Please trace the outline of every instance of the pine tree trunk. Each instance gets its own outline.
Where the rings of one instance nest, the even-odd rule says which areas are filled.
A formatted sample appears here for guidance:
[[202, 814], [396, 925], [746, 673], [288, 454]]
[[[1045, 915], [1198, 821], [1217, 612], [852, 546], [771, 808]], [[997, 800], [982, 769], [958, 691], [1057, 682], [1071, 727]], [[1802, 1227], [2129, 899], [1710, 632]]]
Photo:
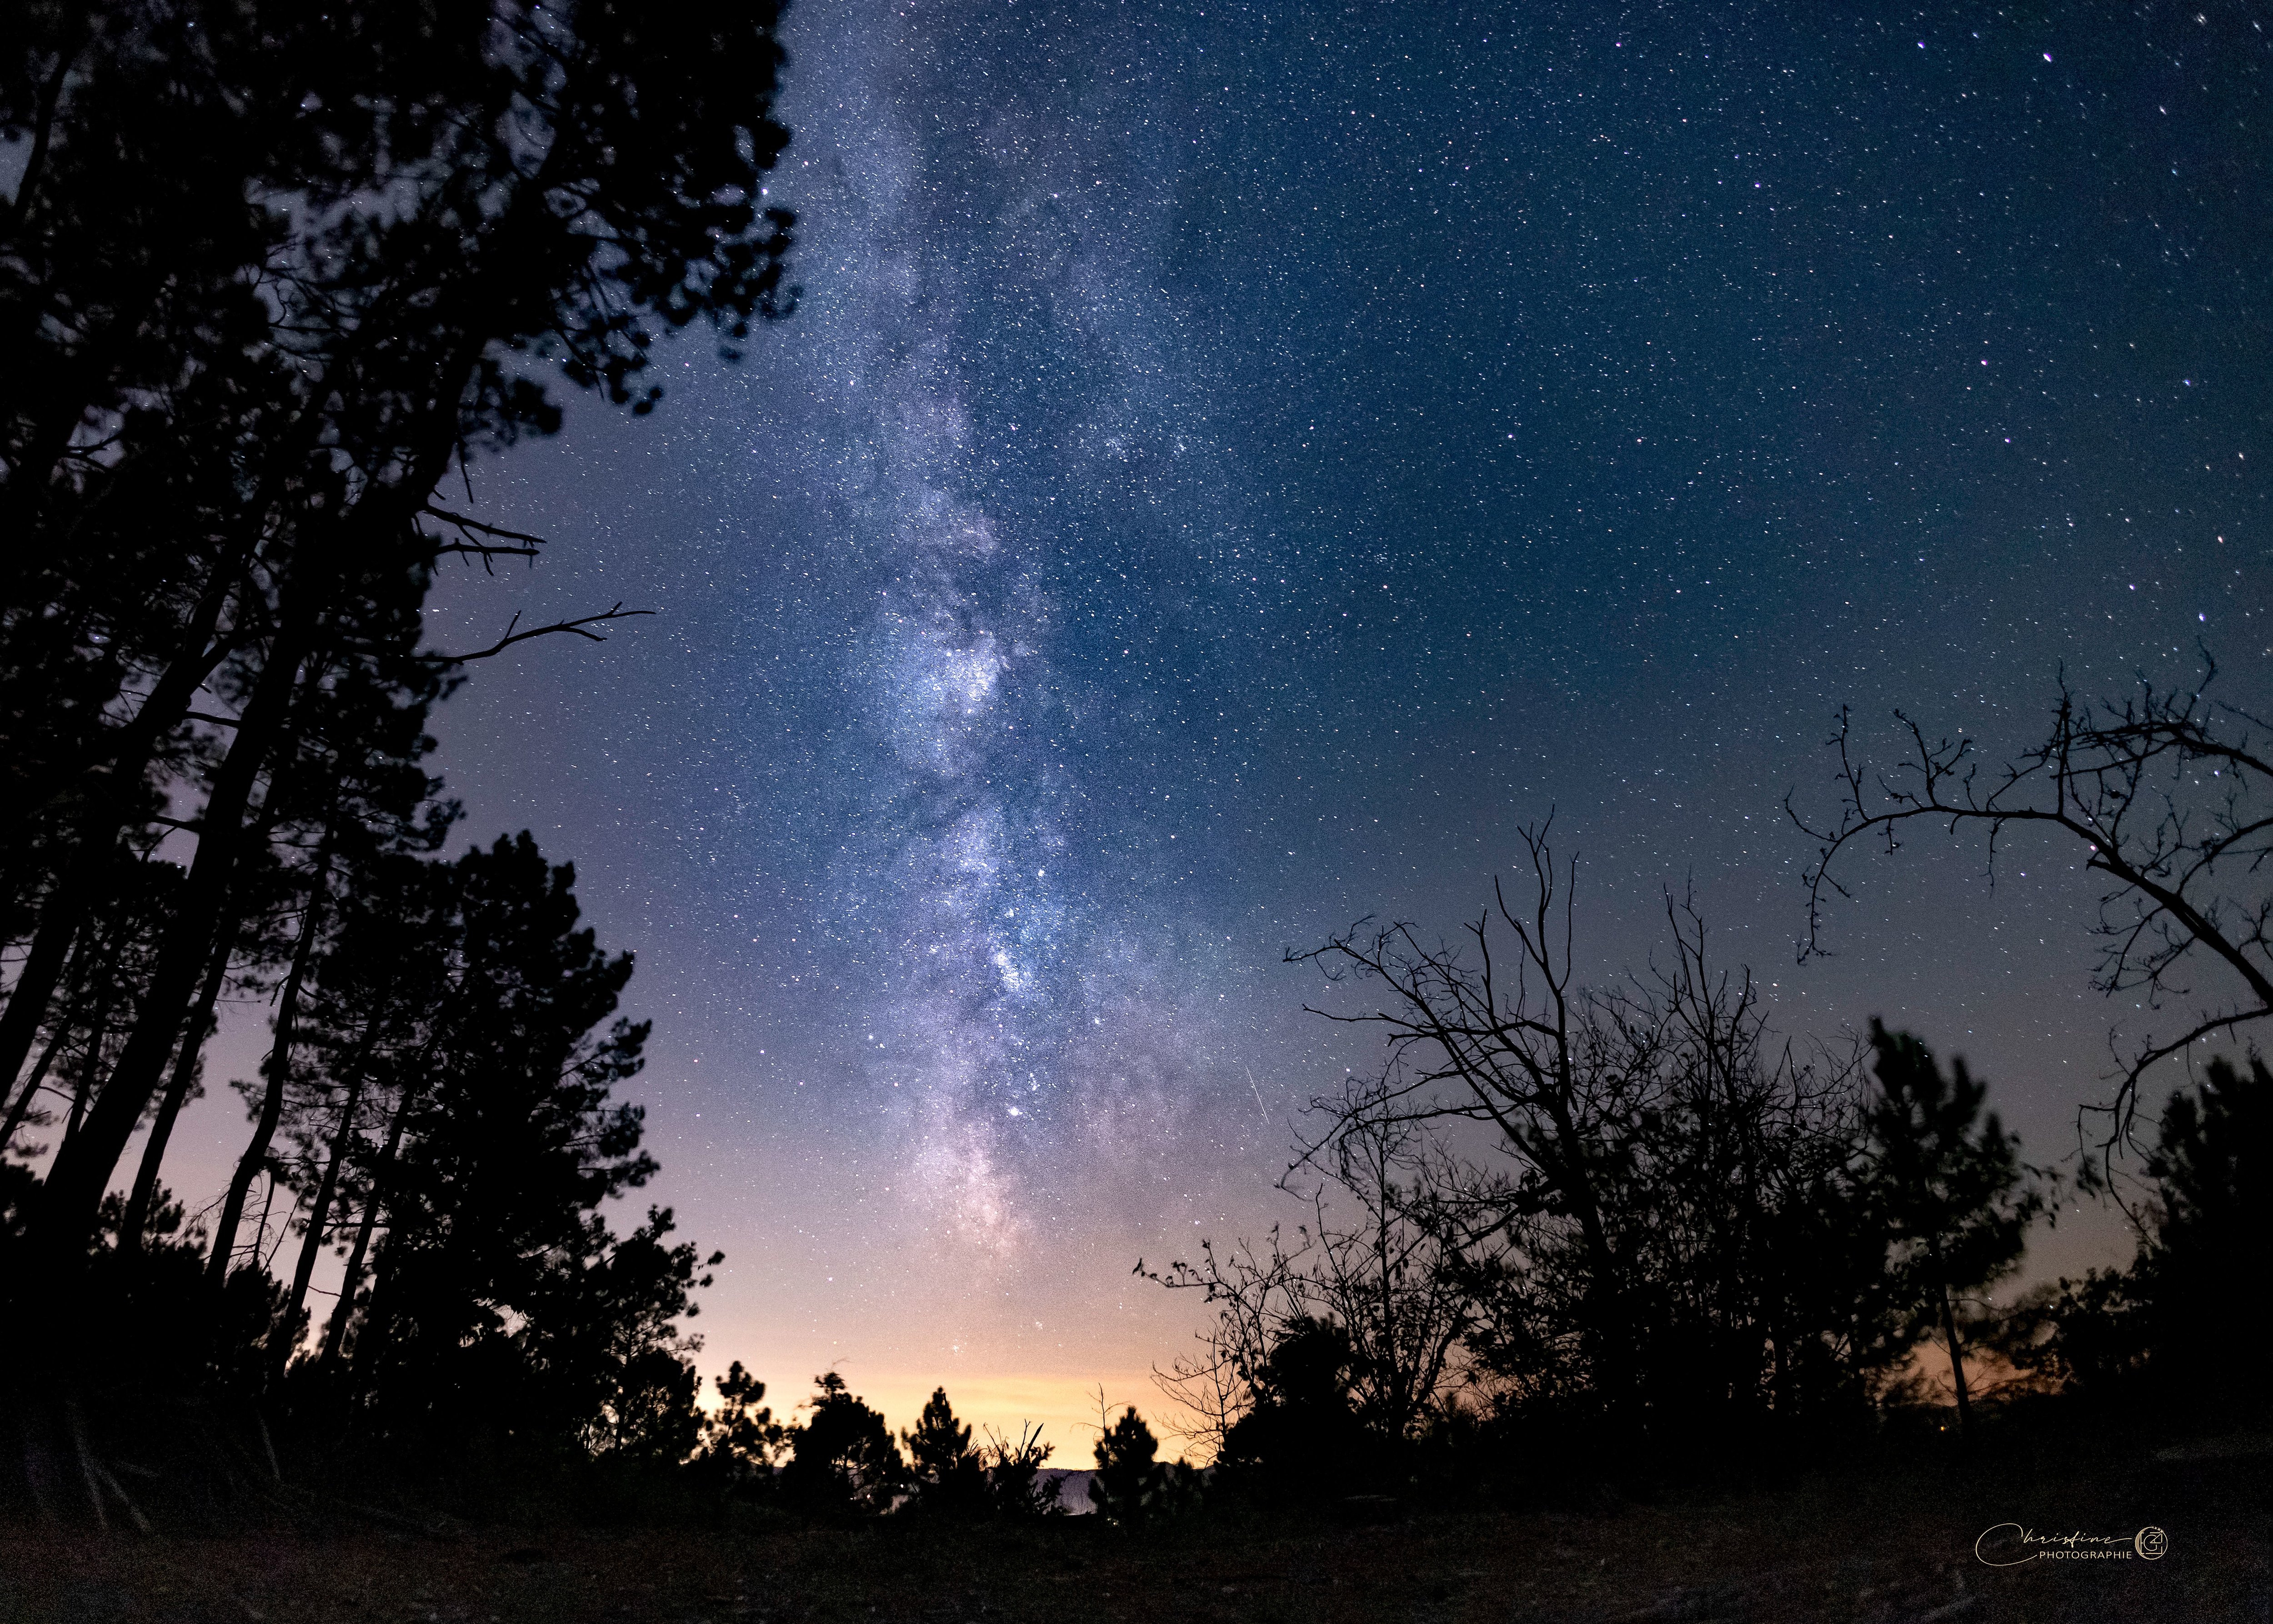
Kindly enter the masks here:
[[27, 1116], [33, 1101], [43, 1083], [49, 1069], [61, 1049], [68, 1033], [68, 1024], [58, 1029], [42, 1053], [25, 1086], [10, 1109], [4, 1129], [0, 1129], [0, 1151], [4, 1151]]
[[1969, 1439], [1971, 1421], [1969, 1395], [1962, 1349], [1954, 1319], [1953, 1303], [1946, 1282], [1941, 1289], [1941, 1314], [1952, 1368], [1961, 1438]]
[[141, 1016], [80, 1135], [53, 1163], [30, 1219], [25, 1249], [31, 1269], [45, 1277], [30, 1294], [66, 1320], [75, 1308], [69, 1301], [105, 1189], [172, 1058], [187, 1006], [228, 910], [253, 789], [269, 754], [283, 734], [304, 648], [299, 635], [281, 633], [208, 797], [189, 876], [161, 944]]
[[108, 1036], [111, 1005], [107, 994], [98, 1000], [89, 1029], [86, 1054], [80, 1066], [61, 1148], [67, 1147], [79, 1132], [101, 1061], [102, 1047]]
[[256, 1273], [263, 1268], [266, 1261], [261, 1256], [260, 1246], [265, 1237], [275, 1196], [281, 1179], [277, 1167], [271, 1165], [266, 1167], [267, 1178], [265, 1189], [264, 1204], [259, 1214], [252, 1244], [252, 1266]]
[[97, 893], [116, 857], [116, 831], [108, 843], [98, 846], [83, 840], [41, 909], [40, 920], [0, 1019], [0, 1076], [16, 1076], [30, 1052], [49, 1002], [62, 980], [70, 947], [90, 921], [89, 898]]
[[407, 1085], [391, 1120], [387, 1139], [372, 1170], [371, 1184], [356, 1238], [348, 1259], [337, 1303], [327, 1326], [319, 1363], [326, 1369], [336, 1368], [381, 1206], [384, 1181], [398, 1154], [407, 1122], [416, 1098], [415, 1091]]
[[217, 945], [183, 1041], [175, 1068], [145, 1146], [123, 1222], [119, 1244], [122, 1251], [139, 1251], [143, 1244], [155, 1202], [160, 1174], [173, 1127], [195, 1081], [199, 1057], [214, 1027], [215, 1010], [231, 956], [233, 932]]
[[306, 975], [324, 926], [334, 831], [328, 827], [315, 858], [307, 905], [291, 964], [280, 995], [274, 1036], [266, 1067], [266, 1089], [251, 1139], [241, 1156], [216, 1224], [207, 1266], [207, 1281], [215, 1290], [225, 1285], [249, 1187], [266, 1163], [269, 1147], [280, 1122], [291, 1073], [291, 1064]]
[[40, 909], [40, 921], [0, 1019], [0, 1076], [15, 1076], [29, 1052], [42, 1014], [62, 973], [65, 952], [99, 903], [116, 859], [119, 841], [160, 740], [184, 720], [197, 692], [233, 645], [233, 639], [214, 636], [236, 573], [232, 563], [217, 570], [184, 637], [183, 647], [129, 723], [114, 736], [107, 768], [90, 761], [82, 771], [59, 775], [56, 795], [98, 778], [79, 823], [78, 838], [54, 890]]
[[376, 1011], [369, 1020], [350, 1066], [348, 1090], [324, 1174], [312, 1201], [289, 1295], [277, 1332], [277, 1347], [273, 1356], [274, 1373], [280, 1378], [296, 1342], [294, 1328], [305, 1301], [315, 1265], [322, 1251], [325, 1228], [338, 1184], [340, 1171], [354, 1135], [356, 1116], [368, 1072], [368, 1061], [381, 1026]]

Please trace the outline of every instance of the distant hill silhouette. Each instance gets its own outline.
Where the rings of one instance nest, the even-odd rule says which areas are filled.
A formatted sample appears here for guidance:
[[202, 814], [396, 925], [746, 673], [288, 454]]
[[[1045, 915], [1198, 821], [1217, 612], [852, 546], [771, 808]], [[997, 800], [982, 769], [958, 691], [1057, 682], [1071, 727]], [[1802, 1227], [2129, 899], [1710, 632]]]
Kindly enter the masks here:
[[1089, 1497], [1090, 1484], [1095, 1474], [1093, 1469], [1046, 1469], [1037, 1474], [1038, 1480], [1053, 1484], [1056, 1488], [1059, 1502], [1069, 1515], [1091, 1515], [1095, 1508]]

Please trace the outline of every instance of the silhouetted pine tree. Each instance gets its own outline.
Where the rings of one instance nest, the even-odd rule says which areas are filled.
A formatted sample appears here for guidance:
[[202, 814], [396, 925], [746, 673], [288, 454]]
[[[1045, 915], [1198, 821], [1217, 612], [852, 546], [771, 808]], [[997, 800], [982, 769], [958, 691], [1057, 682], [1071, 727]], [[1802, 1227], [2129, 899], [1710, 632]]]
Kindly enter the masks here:
[[2143, 1170], [2151, 1187], [2149, 1199], [2130, 1208], [2139, 1236], [2131, 1264], [2063, 1279], [2011, 1316], [2003, 1350], [2017, 1364], [2085, 1400], [2111, 1401], [2170, 1417], [2262, 1416], [2268, 1401], [2247, 1358], [2238, 1353], [2235, 1329], [2254, 1310], [2261, 1241], [2273, 1220], [2273, 1071], [2254, 1056], [2246, 1072], [2223, 1056], [2208, 1063], [2201, 1084], [2170, 1095]]
[[2139, 1260], [2137, 1292], [2149, 1302], [2159, 1380], [2224, 1402], [2244, 1401], [2262, 1412], [2267, 1402], [2262, 1381], [2248, 1376], [2249, 1357], [2236, 1347], [2237, 1316], [2245, 1321], [2262, 1296], [2263, 1237], [2273, 1234], [2273, 1075], [2262, 1056], [2252, 1056], [2246, 1072], [2222, 1057], [2209, 1063], [2197, 1088], [2174, 1091], [2159, 1123], [2157, 1146], [2144, 1167], [2158, 1194], [2148, 1245]]
[[454, 865], [456, 960], [395, 1151], [380, 1188], [385, 1223], [356, 1338], [352, 1383], [371, 1433], [408, 1441], [497, 1431], [552, 1441], [615, 1425], [603, 1412], [620, 1401], [626, 1382], [652, 1379], [642, 1360], [673, 1340], [669, 1322], [690, 1311], [697, 1261], [692, 1245], [666, 1246], [671, 1216], [662, 1212], [619, 1243], [596, 1209], [611, 1197], [644, 1184], [656, 1165], [640, 1148], [643, 1111], [610, 1098], [613, 1086], [638, 1071], [648, 1026], [610, 1018], [633, 968], [628, 955], [608, 958], [578, 923], [571, 868], [548, 866], [527, 834], [470, 852]]
[[1039, 1425], [1024, 1425], [1015, 1440], [991, 1432], [985, 1454], [986, 1487], [989, 1507], [994, 1515], [1015, 1522], [1067, 1515], [1057, 1480], [1044, 1480], [1039, 1474], [1054, 1448], [1041, 1440]]
[[463, 660], [416, 652], [419, 602], [439, 558], [530, 553], [536, 544], [440, 506], [436, 488], [472, 454], [556, 428], [560, 414], [525, 365], [549, 355], [572, 381], [643, 412], [661, 391], [641, 382], [654, 330], [710, 321], [731, 353], [757, 316], [780, 312], [787, 216], [763, 206], [757, 184], [787, 139], [769, 114], [779, 64], [775, 5], [416, 8], [348, 0], [318, 14], [220, 4], [97, 0], [29, 9], [0, 44], [0, 130], [26, 157], [0, 227], [0, 517], [10, 542], [0, 562], [0, 753], [10, 773], [0, 921], [17, 969], [0, 1022], [0, 1079], [20, 1079], [72, 951], [169, 793], [195, 838], [133, 1027], [34, 1198], [23, 1253], [39, 1265], [13, 1303], [19, 1326], [59, 1321], [116, 1163], [169, 1076], [214, 957], [236, 936], [265, 799], [343, 667], [429, 688]]
[[781, 1492], [791, 1504], [811, 1515], [824, 1516], [866, 1516], [889, 1511], [906, 1481], [906, 1470], [883, 1417], [850, 1392], [842, 1377], [832, 1370], [814, 1378], [818, 1395], [811, 1402], [807, 1421], [790, 1430], [791, 1458], [781, 1472]]
[[2028, 1229], [2043, 1209], [2044, 1199], [1995, 1113], [1982, 1114], [1986, 1086], [1972, 1078], [1961, 1058], [1945, 1079], [1923, 1041], [1907, 1034], [1891, 1034], [1875, 1019], [1871, 1032], [1879, 1092], [1866, 1112], [1871, 1161], [1865, 1173], [1873, 1211], [1893, 1242], [1891, 1291], [1917, 1336], [1938, 1321], [1950, 1357], [1961, 1430], [1971, 1427], [1970, 1402], [1954, 1300], [2007, 1274], [2021, 1257]]
[[713, 1380], [719, 1400], [716, 1409], [704, 1419], [701, 1439], [690, 1468], [694, 1476], [731, 1494], [755, 1499], [772, 1490], [776, 1462], [787, 1440], [788, 1432], [762, 1403], [766, 1387], [737, 1361]]
[[986, 1473], [979, 1451], [972, 1447], [971, 1426], [958, 1422], [942, 1387], [935, 1389], [913, 1430], [901, 1434], [911, 1466], [911, 1481], [921, 1509], [958, 1515], [977, 1515], [987, 1508]]
[[1196, 1476], [1178, 1464], [1159, 1462], [1157, 1440], [1131, 1405], [1116, 1423], [1099, 1436], [1094, 1449], [1096, 1468], [1088, 1493], [1099, 1514], [1113, 1523], [1133, 1527], [1177, 1515], [1189, 1508], [1198, 1497]]

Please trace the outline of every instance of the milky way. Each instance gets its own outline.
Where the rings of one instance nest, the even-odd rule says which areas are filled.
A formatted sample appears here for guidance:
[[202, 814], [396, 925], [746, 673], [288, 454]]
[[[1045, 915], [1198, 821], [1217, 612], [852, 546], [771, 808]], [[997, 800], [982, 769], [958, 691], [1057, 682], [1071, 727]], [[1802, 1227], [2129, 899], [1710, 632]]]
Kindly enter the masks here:
[[[1279, 957], [1368, 914], [1452, 928], [1549, 813], [1578, 867], [1582, 977], [1647, 959], [1668, 886], [1694, 883], [1722, 952], [1757, 969], [1787, 1030], [1827, 1033], [1879, 1013], [1971, 1058], [2035, 1147], [2055, 1149], [2104, 1073], [2111, 1007], [2089, 991], [2090, 889], [2057, 862], [1983, 885], [1979, 852], [1932, 846], [1860, 871], [1829, 961], [1793, 965], [1808, 846], [1783, 816], [1784, 794], [1828, 795], [1821, 743], [1841, 703], [1879, 727], [1897, 705], [1999, 748], [2033, 735], [2057, 673], [2095, 692], [2187, 677], [2209, 643], [2230, 699], [2263, 710], [2273, 689], [2268, 556], [2272, 41], [2239, 12], [2034, 20], [1937, 11], [1898, 29], [1802, 5], [1624, 19], [1598, 9], [807, 3], [791, 19], [791, 149], [772, 186], [799, 214], [801, 308], [728, 368], [681, 344], [661, 411], [631, 425], [580, 402], [566, 434], [484, 471], [487, 510], [557, 541], [528, 580], [454, 583], [435, 614], [438, 636], [625, 598], [662, 609], [601, 650], [537, 646], [446, 707], [443, 763], [477, 833], [525, 824], [578, 870], [601, 939], [641, 955], [630, 1003], [658, 1024], [641, 1097], [683, 1224], [731, 1256], [709, 1314], [713, 1349], [793, 1382], [826, 1357], [905, 1372], [1142, 1370], [1175, 1328], [1129, 1266], [1269, 1221], [1291, 1114], [1372, 1051], [1301, 1011], [1332, 994]], [[2068, 1224], [2044, 1243], [2073, 1267], [2109, 1238]]]
[[[901, 1188], [927, 1205], [954, 1238], [997, 1255], [1026, 1244], [1053, 1190], [1094, 1191], [1093, 1157], [1131, 1132], [1170, 1143], [1207, 1086], [1182, 1014], [1221, 960], [1148, 909], [1158, 875], [1112, 876], [1099, 852], [1121, 833], [1101, 812], [1096, 763], [1126, 731], [1126, 702], [1057, 658], [1069, 604], [1091, 588], [1080, 543], [1095, 519], [1096, 462], [1175, 462], [1193, 449], [1154, 401], [1183, 359], [1159, 342], [1146, 312], [1159, 279], [1163, 214], [1124, 162], [1128, 126], [1157, 124], [1163, 110], [1138, 94], [1064, 94], [1062, 79], [1016, 71], [1029, 55], [980, 30], [883, 5], [832, 11], [803, 49], [837, 94], [818, 97], [785, 187], [814, 224], [815, 346], [827, 420], [822, 509], [874, 577], [872, 610], [850, 640], [843, 675], [853, 719], [830, 768], [861, 788], [831, 871], [834, 923], [867, 988], [857, 1005], [868, 1078], [908, 1174]], [[1146, 495], [1157, 508], [1174, 482], [1154, 475]], [[983, 106], [966, 102], [973, 79], [994, 88]]]

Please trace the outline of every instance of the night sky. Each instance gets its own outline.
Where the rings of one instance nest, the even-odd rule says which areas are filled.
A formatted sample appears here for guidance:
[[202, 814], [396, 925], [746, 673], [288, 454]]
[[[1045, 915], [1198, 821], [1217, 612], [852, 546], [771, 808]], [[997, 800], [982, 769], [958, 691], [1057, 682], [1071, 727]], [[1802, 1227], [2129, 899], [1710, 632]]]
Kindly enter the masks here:
[[[981, 1420], [1047, 1417], [1066, 1462], [1084, 1386], [1154, 1408], [1142, 1372], [1174, 1353], [1197, 1312], [1129, 1271], [1293, 1214], [1271, 1191], [1299, 1106], [1375, 1052], [1301, 1009], [1326, 991], [1280, 955], [1368, 914], [1456, 929], [1542, 816], [1579, 863], [1579, 959], [1587, 980], [1647, 959], [1668, 887], [1693, 882], [1722, 954], [1768, 981], [1782, 1031], [1830, 1036], [1877, 1013], [1975, 1063], [2033, 1154], [2060, 1154], [2107, 1074], [2111, 1004], [2088, 989], [2092, 891], [2065, 852], [2020, 845], [1991, 891], [1979, 845], [1926, 840], [1856, 871], [1823, 962], [1795, 963], [1812, 845], [1784, 819], [1785, 793], [1832, 813], [1826, 740], [1842, 702], [1879, 729], [1897, 704], [2000, 748], [2039, 733], [2059, 668], [2089, 691], [2192, 676], [2208, 643], [2226, 698], [2265, 710], [2273, 688], [2267, 465], [2273, 461], [2273, 13], [2243, 5], [1936, 10], [1900, 23], [1797, 7], [1159, 6], [806, 2], [789, 28], [791, 148], [772, 192], [800, 215], [802, 307], [728, 367], [692, 340], [667, 351], [668, 399], [643, 422], [574, 401], [566, 433], [476, 471], [480, 511], [555, 541], [531, 575], [454, 575], [435, 599], [436, 643], [492, 637], [509, 614], [656, 607], [600, 648], [555, 638], [482, 668], [437, 727], [471, 838], [526, 826], [568, 861], [604, 943], [639, 955], [627, 1006], [657, 1023], [640, 1099], [684, 1230], [730, 1253], [703, 1318], [706, 1369], [740, 1357], [791, 1402], [831, 1361], [903, 1425], [935, 1381]], [[2116, 1230], [2088, 1212], [2037, 1244], [2039, 1268], [2112, 1258]]]

